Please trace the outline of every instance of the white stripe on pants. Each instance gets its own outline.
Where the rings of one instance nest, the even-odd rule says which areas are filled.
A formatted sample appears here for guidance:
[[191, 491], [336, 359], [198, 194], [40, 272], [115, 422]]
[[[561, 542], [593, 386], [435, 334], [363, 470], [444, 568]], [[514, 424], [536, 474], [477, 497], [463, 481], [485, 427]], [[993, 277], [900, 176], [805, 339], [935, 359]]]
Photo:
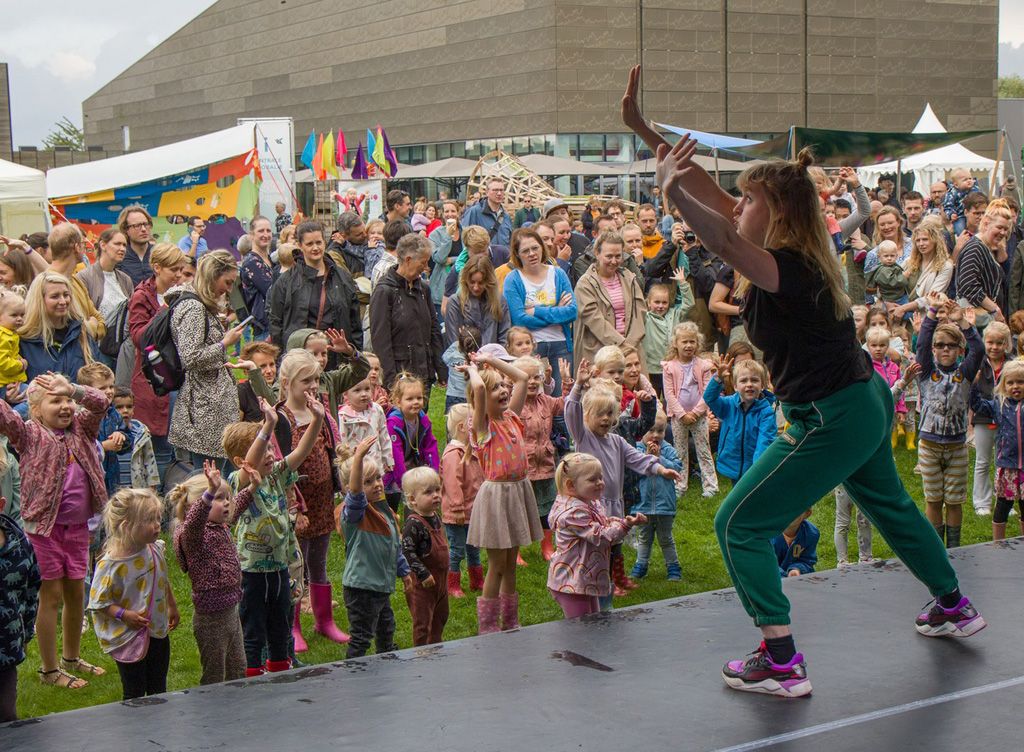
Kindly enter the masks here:
[[990, 470], [994, 453], [997, 431], [987, 425], [978, 424], [974, 425], [974, 441], [976, 456], [974, 471], [973, 492], [972, 496], [974, 509], [991, 511], [993, 506], [994, 489]]
[[700, 416], [694, 424], [687, 426], [681, 418], [672, 418], [673, 438], [677, 452], [682, 462], [681, 474], [683, 479], [683, 487], [679, 494], [685, 493], [689, 478], [689, 465], [688, 436], [693, 436], [702, 482], [704, 494], [716, 494], [718, 490], [718, 480], [710, 447], [708, 422], [706, 416]]
[[844, 486], [840, 485], [834, 491], [836, 501], [835, 516], [834, 541], [838, 563], [849, 562], [848, 547], [848, 535], [852, 519], [853, 510], [856, 509], [857, 521], [857, 538], [860, 562], [872, 559], [872, 528], [870, 522], [859, 508], [855, 507]]

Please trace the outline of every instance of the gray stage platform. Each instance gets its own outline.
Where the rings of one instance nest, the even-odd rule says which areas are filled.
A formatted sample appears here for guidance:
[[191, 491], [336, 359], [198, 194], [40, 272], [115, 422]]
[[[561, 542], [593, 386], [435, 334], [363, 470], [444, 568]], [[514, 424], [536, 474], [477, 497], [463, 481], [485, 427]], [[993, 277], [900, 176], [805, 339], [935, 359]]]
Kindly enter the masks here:
[[753, 649], [759, 638], [730, 590], [710, 593], [619, 611], [607, 618], [552, 623], [428, 648], [298, 670], [266, 678], [170, 694], [133, 707], [114, 704], [0, 728], [0, 751], [87, 750], [403, 750], [547, 752], [578, 750], [739, 750], [763, 748], [835, 752], [870, 750], [1024, 750], [1018, 711], [1024, 699], [1024, 655], [1020, 649], [1024, 612], [1024, 547], [1020, 540], [962, 548], [953, 554], [963, 589], [978, 606], [991, 626], [969, 640], [927, 639], [914, 632], [913, 619], [928, 595], [899, 563], [881, 563], [787, 580], [786, 589], [793, 602], [797, 643], [807, 657], [815, 695], [804, 700], [785, 700], [727, 690], [718, 674], [724, 661]]

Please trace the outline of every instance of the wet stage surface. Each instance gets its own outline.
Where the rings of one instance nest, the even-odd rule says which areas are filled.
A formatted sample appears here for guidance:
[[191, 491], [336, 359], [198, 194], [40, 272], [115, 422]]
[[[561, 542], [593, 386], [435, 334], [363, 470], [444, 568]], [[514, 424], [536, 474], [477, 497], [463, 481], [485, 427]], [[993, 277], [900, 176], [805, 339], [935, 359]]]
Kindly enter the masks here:
[[969, 640], [931, 639], [917, 635], [912, 622], [929, 594], [897, 561], [887, 561], [787, 580], [798, 648], [805, 654], [814, 694], [808, 699], [788, 700], [727, 690], [719, 676], [723, 662], [755, 649], [759, 637], [730, 589], [618, 610], [610, 616], [532, 626], [521, 630], [351, 661], [341, 661], [253, 679], [148, 698], [129, 706], [118, 703], [0, 726], [0, 752], [94, 750], [403, 750], [545, 752], [577, 750], [727, 750], [768, 749], [837, 752], [872, 750], [1020, 750], [1019, 708], [1024, 701], [1024, 654], [1020, 649], [1024, 612], [1024, 542], [1018, 540], [960, 548], [952, 554], [962, 587], [990, 625]]

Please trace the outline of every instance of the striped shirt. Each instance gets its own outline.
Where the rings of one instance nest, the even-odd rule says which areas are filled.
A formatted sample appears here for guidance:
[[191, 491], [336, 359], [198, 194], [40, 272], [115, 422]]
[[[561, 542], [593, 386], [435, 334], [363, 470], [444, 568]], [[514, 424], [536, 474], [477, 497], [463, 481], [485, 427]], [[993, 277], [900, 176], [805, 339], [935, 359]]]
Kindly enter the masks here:
[[626, 330], [625, 323], [625, 307], [622, 282], [620, 277], [616, 274], [610, 279], [600, 277], [601, 282], [605, 288], [610, 300], [614, 314], [615, 324], [616, 331], [620, 334], [624, 335]]
[[980, 307], [985, 296], [998, 303], [1001, 293], [1002, 271], [989, 248], [975, 235], [962, 248], [956, 263], [955, 276], [957, 291], [960, 298], [965, 298], [972, 307]]

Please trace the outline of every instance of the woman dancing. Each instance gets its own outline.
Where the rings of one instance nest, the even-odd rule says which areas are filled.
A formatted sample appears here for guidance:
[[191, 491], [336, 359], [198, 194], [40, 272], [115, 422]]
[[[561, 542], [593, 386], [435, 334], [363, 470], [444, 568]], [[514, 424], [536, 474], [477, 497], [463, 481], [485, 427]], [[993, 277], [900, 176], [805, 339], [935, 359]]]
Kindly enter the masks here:
[[942, 542], [904, 489], [889, 444], [893, 404], [888, 386], [874, 371], [857, 340], [848, 297], [842, 286], [840, 270], [821, 212], [816, 189], [807, 172], [814, 159], [805, 149], [795, 161], [770, 161], [748, 169], [739, 177], [740, 200], [727, 195], [693, 159], [698, 142], [684, 135], [673, 148], [646, 123], [637, 103], [640, 66], [632, 68], [622, 104], [622, 120], [658, 155], [657, 184], [708, 248], [748, 281], [742, 317], [749, 339], [763, 353], [789, 426], [733, 488], [716, 515], [715, 527], [725, 562], [741, 602], [765, 638], [749, 658], [727, 662], [722, 677], [734, 689], [794, 697], [811, 694], [803, 654], [797, 653], [790, 627], [790, 604], [783, 593], [770, 540], [840, 482], [914, 575], [927, 586], [935, 600], [915, 621], [922, 635], [966, 637], [984, 628], [985, 622], [961, 591]]

